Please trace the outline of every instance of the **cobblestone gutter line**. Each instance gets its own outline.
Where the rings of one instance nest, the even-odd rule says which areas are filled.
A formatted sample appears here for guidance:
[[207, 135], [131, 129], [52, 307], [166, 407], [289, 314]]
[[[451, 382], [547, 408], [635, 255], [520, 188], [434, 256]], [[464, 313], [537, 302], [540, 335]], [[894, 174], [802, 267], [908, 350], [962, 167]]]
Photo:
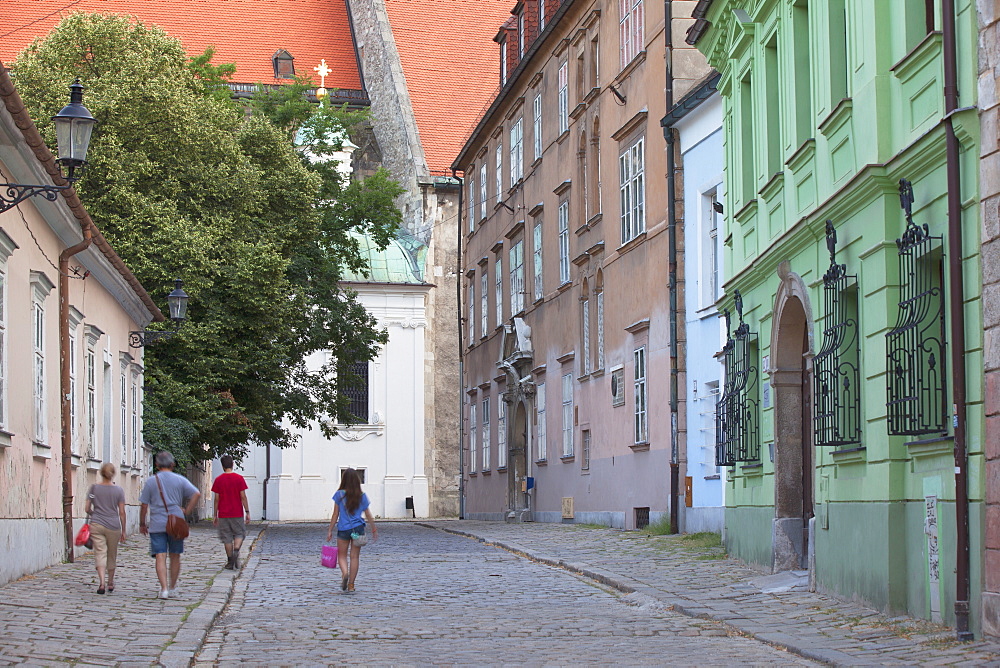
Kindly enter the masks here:
[[[988, 661], [994, 666], [997, 645], [987, 640], [968, 645], [942, 640], [940, 648], [923, 647], [917, 638], [880, 638], [878, 633], [871, 633], [869, 638], [861, 629], [856, 633], [849, 629], [833, 634], [826, 628], [802, 618], [802, 610], [791, 608], [779, 597], [766, 596], [767, 601], [743, 601], [743, 597], [763, 598], [762, 593], [744, 582], [734, 581], [729, 591], [722, 591], [706, 583], [706, 593], [695, 599], [651, 586], [619, 573], [593, 567], [578, 560], [568, 560], [544, 554], [541, 549], [529, 548], [518, 542], [496, 537], [494, 532], [470, 530], [435, 522], [421, 525], [441, 531], [474, 539], [484, 544], [499, 548], [539, 563], [568, 570], [606, 585], [626, 594], [634, 594], [653, 599], [688, 617], [711, 620], [722, 623], [728, 630], [818, 662], [834, 665], [883, 665], [887, 662], [911, 664], [928, 662], [943, 665], [972, 662], [980, 666]], [[849, 623], [858, 606], [850, 604], [850, 609], [837, 610], [834, 606], [845, 605], [829, 597], [813, 594], [802, 595], [820, 598], [832, 607], [827, 612], [843, 618], [837, 621]], [[880, 617], [876, 612], [866, 610], [863, 616]], [[686, 583], [689, 589], [702, 583], [692, 581]], [[758, 615], [762, 604], [768, 611]], [[670, 573], [659, 573], [660, 577], [670, 577]]]
[[254, 557], [257, 544], [266, 531], [266, 525], [252, 525], [248, 529], [244, 544], [241, 568], [237, 571], [222, 570], [219, 574], [215, 575], [209, 591], [201, 601], [192, 605], [176, 633], [158, 657], [157, 664], [168, 668], [186, 667], [192, 664], [215, 620], [227, 605], [231, 598], [243, 571]]

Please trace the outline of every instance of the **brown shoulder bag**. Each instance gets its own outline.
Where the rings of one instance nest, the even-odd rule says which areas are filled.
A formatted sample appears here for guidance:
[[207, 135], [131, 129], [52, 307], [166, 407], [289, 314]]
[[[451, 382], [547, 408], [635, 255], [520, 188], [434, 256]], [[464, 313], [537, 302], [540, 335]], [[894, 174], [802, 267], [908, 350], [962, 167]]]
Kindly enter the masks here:
[[159, 490], [167, 515], [166, 533], [172, 538], [176, 540], [183, 540], [189, 536], [189, 526], [184, 518], [173, 515], [169, 513], [169, 508], [165, 498], [161, 482], [157, 474], [153, 476], [156, 480]]

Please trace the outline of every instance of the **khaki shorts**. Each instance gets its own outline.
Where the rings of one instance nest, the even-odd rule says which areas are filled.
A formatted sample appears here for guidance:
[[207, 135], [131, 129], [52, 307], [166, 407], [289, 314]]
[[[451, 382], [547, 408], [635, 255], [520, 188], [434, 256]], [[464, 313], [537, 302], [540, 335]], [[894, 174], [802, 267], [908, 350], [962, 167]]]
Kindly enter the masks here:
[[232, 517], [230, 518], [218, 518], [218, 534], [221, 541], [225, 544], [233, 543], [235, 538], [243, 539], [246, 535], [245, 525], [243, 517]]

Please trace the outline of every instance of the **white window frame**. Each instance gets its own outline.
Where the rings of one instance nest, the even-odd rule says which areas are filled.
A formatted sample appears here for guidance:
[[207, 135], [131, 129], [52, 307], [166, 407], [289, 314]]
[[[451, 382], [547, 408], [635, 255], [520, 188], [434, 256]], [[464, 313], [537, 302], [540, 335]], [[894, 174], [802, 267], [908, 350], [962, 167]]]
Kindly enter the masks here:
[[623, 70], [644, 48], [644, 11], [643, 0], [619, 0], [620, 14], [620, 65]]
[[498, 469], [505, 469], [507, 465], [506, 425], [506, 403], [501, 396], [498, 396], [497, 409], [498, 407], [497, 426], [498, 456]]
[[32, 346], [34, 439], [37, 444], [47, 445], [48, 433], [48, 408], [46, 398], [48, 389], [47, 376], [47, 362], [45, 352], [45, 342], [46, 334], [44, 301], [55, 286], [43, 272], [31, 271], [32, 307]]
[[544, 295], [543, 270], [543, 224], [540, 220], [535, 223], [533, 230], [533, 243], [534, 275], [533, 279], [534, 285], [534, 298], [536, 301], [542, 299]]
[[591, 373], [591, 351], [590, 328], [590, 301], [588, 297], [581, 300], [581, 307], [582, 311], [581, 316], [581, 325], [583, 356], [583, 372], [585, 375]]
[[134, 364], [131, 373], [130, 398], [130, 422], [132, 458], [131, 460], [132, 466], [137, 468], [140, 466], [139, 443], [141, 431], [141, 424], [140, 407], [141, 403], [140, 394], [140, 376]]
[[511, 313], [516, 314], [524, 311], [524, 255], [523, 251], [524, 247], [523, 240], [519, 240], [511, 246], [509, 253], [510, 272]]
[[543, 150], [542, 139], [542, 94], [538, 93], [535, 97], [533, 103], [533, 160], [541, 159]]
[[501, 86], [506, 84], [508, 76], [508, 64], [507, 43], [507, 39], [505, 38], [500, 41], [500, 58], [501, 80]]
[[490, 470], [491, 450], [490, 403], [490, 397], [486, 397], [482, 399], [481, 407], [482, 409], [482, 466], [481, 470], [485, 472]]
[[480, 278], [480, 321], [481, 337], [486, 337], [488, 333], [488, 274], [484, 266]]
[[518, 49], [519, 59], [524, 57], [525, 41], [525, 17], [523, 9], [522, 11], [518, 13], [517, 19], [518, 41]]
[[558, 213], [558, 220], [559, 238], [558, 236], [560, 285], [568, 283], [570, 280], [569, 236], [569, 218], [568, 213], [569, 203], [565, 201], [559, 204]]
[[503, 299], [503, 281], [502, 258], [501, 254], [497, 253], [495, 261], [495, 296], [496, 302], [495, 306], [496, 316], [496, 327], [498, 328], [502, 326], [504, 318]]
[[621, 244], [623, 245], [634, 239], [645, 231], [644, 147], [644, 138], [640, 137], [623, 151], [619, 156], [620, 176], [621, 220]]
[[[475, 231], [476, 225], [476, 194], [477, 196], [475, 176], [474, 176], [469, 179], [468, 187], [469, 205], [469, 208], [468, 232], [471, 233]], [[474, 168], [470, 168], [470, 173], [474, 174]]]
[[503, 187], [503, 148], [502, 141], [497, 144], [495, 155], [495, 174], [496, 196], [496, 201], [499, 205], [502, 199]]
[[97, 344], [103, 332], [93, 325], [86, 325], [84, 331], [86, 343], [85, 348], [85, 363], [84, 367], [86, 390], [85, 388], [84, 409], [85, 419], [87, 456], [92, 459], [100, 460], [98, 444], [98, 408], [97, 401], [98, 367], [98, 353]]
[[469, 279], [468, 290], [468, 328], [469, 346], [473, 345], [475, 341], [475, 281], [474, 277]]
[[573, 374], [570, 373], [562, 375], [562, 457], [572, 457], [574, 453], [573, 430]]
[[484, 163], [480, 167], [480, 182], [479, 186], [480, 190], [479, 213], [479, 219], [484, 221], [487, 217], [488, 187], [488, 181], [487, 174], [488, 168], [484, 159]]
[[605, 365], [605, 351], [604, 328], [604, 295], [603, 290], [598, 290], [595, 295], [596, 305], [597, 352], [596, 358], [597, 369], [603, 369]]
[[546, 398], [545, 383], [541, 382], [536, 386], [535, 422], [536, 420], [537, 461], [545, 461], [547, 457], [546, 409]]
[[469, 428], [469, 459], [470, 473], [477, 473], [477, 450], [476, 446], [479, 435], [477, 429], [476, 417], [477, 401], [474, 395], [470, 401]]
[[648, 418], [647, 373], [646, 346], [640, 346], [633, 351], [634, 379], [634, 443], [639, 444], [648, 442]]
[[546, 8], [546, 0], [538, 0], [538, 14], [539, 32], [543, 31], [545, 27], [546, 21], [546, 16], [545, 12]]
[[511, 125], [510, 132], [510, 186], [514, 187], [523, 176], [523, 130], [522, 119], [518, 118], [516, 122]]
[[582, 431], [581, 444], [581, 470], [590, 470], [591, 447], [592, 443], [592, 435], [591, 430], [587, 429]]
[[560, 134], [568, 131], [569, 127], [568, 90], [568, 62], [562, 62], [559, 67], [557, 77], [558, 99], [558, 114], [559, 130]]
[[78, 334], [82, 316], [76, 309], [70, 307], [69, 332], [69, 374], [70, 386], [69, 390], [70, 412], [70, 429], [71, 451], [73, 455], [80, 455], [80, 436], [78, 424], [78, 415], [77, 370], [79, 359], [78, 348], [79, 338]]
[[120, 463], [123, 467], [128, 464], [127, 456], [128, 454], [128, 405], [127, 407], [128, 394], [127, 362], [123, 362], [120, 374], [119, 382], [120, 404], [119, 402], [120, 414], [119, 416], [121, 457]]
[[703, 193], [702, 220], [701, 226], [702, 264], [699, 274], [703, 283], [700, 306], [704, 308], [714, 305], [720, 296], [719, 265], [719, 258], [721, 254], [718, 234], [721, 215], [715, 211], [714, 207], [719, 195], [717, 187]]

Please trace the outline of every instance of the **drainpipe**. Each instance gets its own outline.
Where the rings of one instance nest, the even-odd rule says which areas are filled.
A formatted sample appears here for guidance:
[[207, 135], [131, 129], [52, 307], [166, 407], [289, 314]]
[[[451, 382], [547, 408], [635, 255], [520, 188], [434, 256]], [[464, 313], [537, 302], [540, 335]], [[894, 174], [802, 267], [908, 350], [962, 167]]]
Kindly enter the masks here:
[[464, 356], [462, 310], [462, 226], [462, 215], [464, 203], [464, 179], [457, 176], [457, 170], [452, 167], [452, 177], [459, 181], [458, 209], [456, 230], [457, 240], [456, 284], [457, 302], [458, 350], [459, 355], [458, 436], [460, 478], [459, 479], [459, 519], [464, 519], [466, 495], [465, 484], [464, 421]]
[[[666, 141], [668, 241], [668, 271], [670, 380], [669, 401], [671, 444], [670, 467], [670, 511], [671, 533], [679, 533], [679, 471], [680, 457], [678, 439], [678, 425], [679, 359], [677, 338], [678, 334], [677, 269], [677, 226], [675, 185], [675, 136], [672, 127], [664, 127], [664, 137]], [[665, 107], [668, 112], [673, 107], [672, 40], [672, 15], [671, 0], [664, 0], [666, 47]]]
[[970, 628], [970, 554], [967, 444], [966, 439], [966, 392], [964, 290], [962, 267], [962, 213], [959, 144], [954, 128], [953, 115], [959, 104], [958, 86], [955, 5], [954, 0], [942, 0], [942, 23], [945, 115], [948, 225], [948, 256], [951, 357], [953, 380], [953, 416], [956, 510], [956, 594], [954, 608], [958, 640], [970, 640], [974, 638]]
[[69, 258], [89, 248], [92, 242], [92, 229], [88, 220], [82, 223], [83, 240], [79, 243], [67, 248], [60, 253], [58, 262], [59, 284], [59, 330], [60, 352], [60, 406], [62, 469], [63, 517], [65, 541], [65, 557], [67, 562], [74, 562], [73, 497], [71, 390], [70, 373], [69, 300]]

